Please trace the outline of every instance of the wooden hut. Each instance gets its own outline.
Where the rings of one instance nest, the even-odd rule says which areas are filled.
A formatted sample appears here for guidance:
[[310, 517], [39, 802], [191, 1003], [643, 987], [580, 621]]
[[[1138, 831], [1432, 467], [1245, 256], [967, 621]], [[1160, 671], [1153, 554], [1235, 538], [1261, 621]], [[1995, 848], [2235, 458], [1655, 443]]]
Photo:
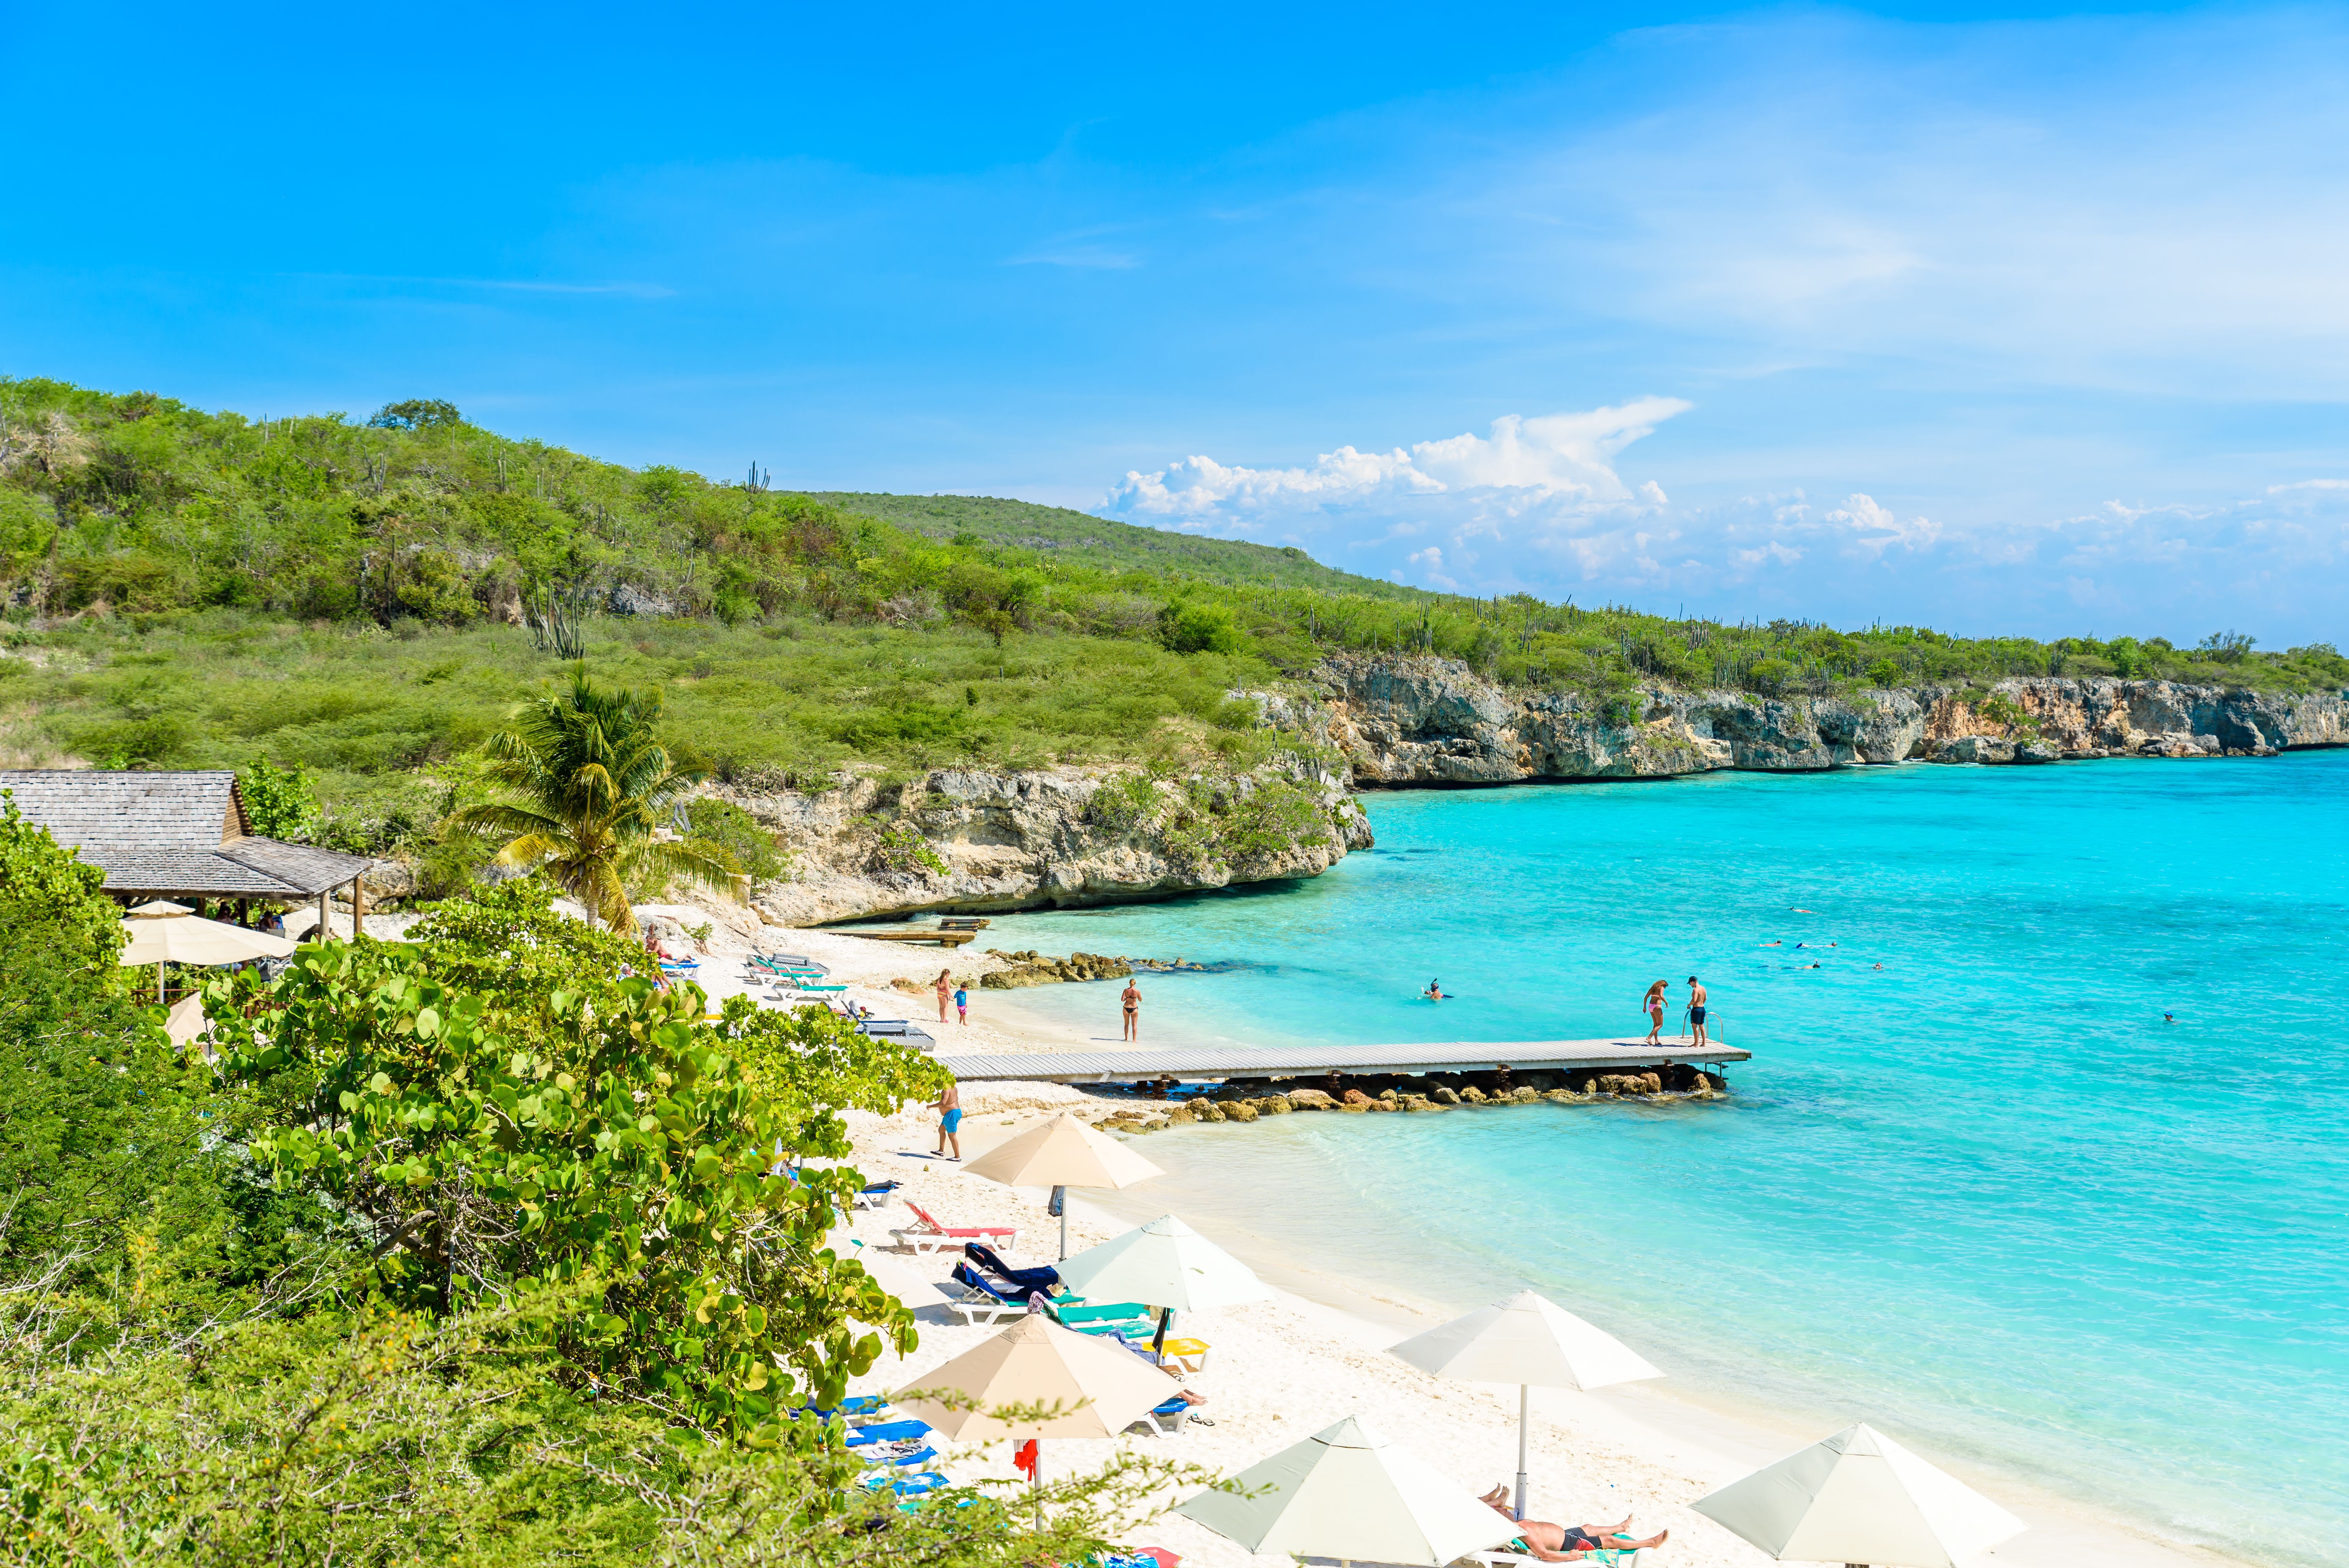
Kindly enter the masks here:
[[23, 816], [107, 872], [104, 892], [129, 904], [153, 899], [283, 903], [316, 899], [320, 934], [327, 934], [328, 897], [333, 889], [349, 884], [355, 931], [364, 910], [360, 880], [374, 861], [255, 835], [233, 772], [225, 770], [154, 771], [46, 769], [0, 771], [0, 789], [9, 793]]

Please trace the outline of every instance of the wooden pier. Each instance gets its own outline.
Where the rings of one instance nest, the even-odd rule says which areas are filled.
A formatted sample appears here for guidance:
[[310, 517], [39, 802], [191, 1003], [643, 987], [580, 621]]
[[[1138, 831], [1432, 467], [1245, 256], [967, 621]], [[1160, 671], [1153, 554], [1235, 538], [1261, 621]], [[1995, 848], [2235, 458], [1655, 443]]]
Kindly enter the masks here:
[[1653, 1068], [1669, 1062], [1713, 1067], [1751, 1059], [1752, 1053], [1715, 1042], [1701, 1049], [1675, 1041], [1653, 1047], [1633, 1038], [1557, 1041], [1272, 1047], [1109, 1048], [1020, 1054], [941, 1054], [936, 1058], [963, 1082], [1034, 1081], [1069, 1084], [1157, 1081], [1222, 1081], [1234, 1078], [1320, 1078], [1334, 1074], [1423, 1075], [1495, 1071]]
[[978, 933], [967, 930], [924, 928], [895, 928], [874, 930], [834, 928], [829, 934], [876, 941], [912, 944], [933, 944], [946, 947], [958, 947], [972, 941]]

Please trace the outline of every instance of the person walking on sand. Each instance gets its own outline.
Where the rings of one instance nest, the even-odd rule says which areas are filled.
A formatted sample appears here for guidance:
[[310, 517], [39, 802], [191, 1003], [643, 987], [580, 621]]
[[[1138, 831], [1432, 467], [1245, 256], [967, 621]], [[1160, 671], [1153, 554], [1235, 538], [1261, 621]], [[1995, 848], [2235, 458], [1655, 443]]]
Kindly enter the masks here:
[[958, 1024], [966, 1027], [968, 1024], [968, 993], [965, 987], [957, 985], [953, 994], [953, 1002], [957, 1012]]
[[1709, 1044], [1706, 1023], [1707, 1012], [1707, 991], [1697, 976], [1690, 975], [1691, 995], [1689, 1016], [1691, 1029], [1690, 1041], [1692, 1046], [1702, 1047]]
[[934, 984], [938, 1007], [938, 1021], [942, 1026], [947, 1022], [947, 1015], [953, 985], [949, 970], [943, 969]]
[[1646, 995], [1642, 1005], [1651, 1017], [1651, 1029], [1644, 1043], [1651, 1046], [1661, 1046], [1660, 1033], [1664, 1016], [1668, 981], [1659, 980], [1651, 985]]
[[[940, 1126], [936, 1155], [959, 1162], [958, 1128], [962, 1116], [958, 1096], [958, 1085], [950, 1079], [935, 1106], [940, 1117]], [[949, 1143], [953, 1147], [951, 1155], [947, 1153]]]
[[1136, 1044], [1138, 1036], [1138, 1011], [1141, 996], [1137, 985], [1132, 977], [1121, 995], [1123, 1026], [1123, 1041]]

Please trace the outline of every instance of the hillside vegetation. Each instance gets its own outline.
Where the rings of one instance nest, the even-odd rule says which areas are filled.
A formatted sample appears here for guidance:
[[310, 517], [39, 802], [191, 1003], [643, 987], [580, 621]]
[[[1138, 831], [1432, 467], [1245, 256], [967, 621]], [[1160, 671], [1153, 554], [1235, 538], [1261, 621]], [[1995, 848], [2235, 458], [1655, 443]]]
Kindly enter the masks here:
[[1543, 602], [1440, 595], [1335, 572], [1293, 551], [1167, 533], [1026, 503], [958, 497], [803, 496], [656, 467], [638, 470], [479, 428], [443, 402], [395, 403], [363, 421], [339, 413], [267, 421], [31, 378], [0, 384], [0, 762], [245, 767], [262, 757], [314, 769], [328, 799], [375, 817], [411, 808], [431, 769], [441, 789], [514, 704], [579, 658], [601, 679], [663, 687], [679, 750], [727, 779], [817, 782], [850, 761], [891, 769], [1117, 759], [1237, 766], [1284, 744], [1227, 695], [1302, 674], [1332, 648], [1454, 655], [1495, 678], [1607, 699], [1641, 682], [1733, 687], [1765, 696], [2036, 674], [2157, 676], [2259, 687], [2349, 686], [2349, 664], [2328, 646], [2267, 654], [2231, 634], [2181, 650], [2159, 639], [1964, 639], [1920, 628], [1732, 625]]

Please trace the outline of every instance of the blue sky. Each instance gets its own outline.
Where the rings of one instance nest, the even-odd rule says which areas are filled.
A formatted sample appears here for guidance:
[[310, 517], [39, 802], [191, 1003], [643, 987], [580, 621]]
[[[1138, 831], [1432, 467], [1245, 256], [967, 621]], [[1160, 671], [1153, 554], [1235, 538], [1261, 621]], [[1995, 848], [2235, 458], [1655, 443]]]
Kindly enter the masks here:
[[272, 415], [448, 396], [478, 422], [633, 463], [667, 461], [729, 477], [755, 459], [790, 486], [1019, 495], [1167, 527], [1299, 544], [1334, 565], [1432, 585], [1738, 616], [1928, 622], [1955, 630], [2336, 641], [2349, 572], [2349, 14], [2340, 9], [1566, 9], [1188, 7], [1115, 21], [1101, 7], [830, 12], [432, 6], [357, 11], [0, 5], [0, 84], [16, 176], [0, 226], [0, 368]]

